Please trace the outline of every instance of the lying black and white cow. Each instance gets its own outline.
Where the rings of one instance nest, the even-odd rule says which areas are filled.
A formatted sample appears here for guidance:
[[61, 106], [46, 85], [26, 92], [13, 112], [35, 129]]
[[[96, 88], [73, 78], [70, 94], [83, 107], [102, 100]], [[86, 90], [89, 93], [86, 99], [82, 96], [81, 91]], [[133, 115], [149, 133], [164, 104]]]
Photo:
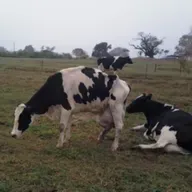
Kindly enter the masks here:
[[149, 149], [164, 148], [168, 152], [177, 152], [183, 154], [188, 154], [192, 152], [192, 115], [171, 105], [161, 103], [157, 101], [152, 100], [152, 94], [147, 95], [143, 94], [138, 97], [127, 107], [126, 111], [129, 113], [134, 113], [143, 112], [147, 120], [147, 124], [137, 126], [131, 129], [136, 130], [146, 130], [144, 135], [147, 139], [151, 139], [157, 142], [153, 144], [141, 144], [134, 147], [144, 149]]
[[116, 56], [112, 57], [114, 56], [108, 56], [110, 57], [105, 57], [97, 59], [98, 68], [103, 71], [107, 71], [106, 72], [111, 70], [114, 71], [123, 70], [121, 69], [125, 66], [123, 65], [129, 64], [133, 64], [133, 63], [130, 57], [129, 56], [123, 57]]
[[126, 82], [120, 79], [115, 75], [108, 75], [97, 69], [81, 66], [77, 67], [64, 69], [50, 76], [42, 87], [33, 95], [29, 101], [24, 104], [20, 104], [15, 111], [15, 117], [14, 124], [11, 135], [16, 138], [20, 137], [24, 131], [28, 128], [35, 116], [46, 114], [50, 118], [60, 120], [60, 134], [57, 147], [62, 147], [64, 143], [68, 142], [70, 138], [70, 134], [71, 118], [73, 113], [88, 111], [97, 111], [101, 114], [100, 123], [104, 128], [99, 137], [98, 140], [102, 140], [107, 132], [111, 129], [114, 124], [115, 128], [115, 138], [112, 147], [113, 152], [118, 148], [120, 133], [124, 124], [123, 122], [129, 93], [130, 89]]

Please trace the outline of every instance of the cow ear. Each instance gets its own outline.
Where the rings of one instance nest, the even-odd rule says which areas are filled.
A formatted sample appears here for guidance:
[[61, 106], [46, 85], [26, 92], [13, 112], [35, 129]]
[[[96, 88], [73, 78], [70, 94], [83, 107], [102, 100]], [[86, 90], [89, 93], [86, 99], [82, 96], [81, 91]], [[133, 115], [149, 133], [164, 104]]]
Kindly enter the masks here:
[[19, 104], [16, 106], [19, 107], [21, 109], [23, 109], [27, 106], [23, 103]]
[[151, 92], [150, 95], [149, 93], [147, 97], [150, 101], [151, 100], [152, 96]]

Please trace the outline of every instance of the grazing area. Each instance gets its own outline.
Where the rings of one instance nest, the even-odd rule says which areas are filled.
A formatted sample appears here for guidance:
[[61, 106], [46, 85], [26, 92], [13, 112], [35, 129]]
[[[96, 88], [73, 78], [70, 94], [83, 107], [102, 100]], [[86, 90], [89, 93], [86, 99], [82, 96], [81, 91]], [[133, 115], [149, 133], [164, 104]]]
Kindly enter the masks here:
[[[55, 145], [57, 141], [59, 132], [58, 121], [52, 121], [44, 117], [37, 120], [32, 125], [23, 135], [21, 139], [15, 139], [11, 137], [10, 133], [12, 129], [15, 107], [20, 103], [28, 101], [31, 96], [38, 90], [48, 77], [56, 71], [63, 68], [81, 65], [92, 66], [97, 67], [96, 60], [87, 59], [83, 60], [76, 60], [48, 59], [44, 60], [36, 59], [20, 59], [0, 58], [0, 192], [77, 192], [167, 192], [191, 192], [192, 184], [192, 156], [188, 156], [166, 153], [162, 150], [154, 151], [148, 151], [132, 150], [131, 147], [141, 143], [150, 143], [143, 138], [143, 133], [131, 131], [131, 128], [138, 125], [147, 122], [143, 114], [126, 114], [125, 124], [121, 134], [119, 145], [119, 149], [115, 152], [111, 152], [110, 148], [114, 137], [114, 128], [109, 132], [102, 143], [97, 143], [97, 138], [102, 128], [95, 121], [96, 117], [89, 112], [75, 115], [72, 121], [71, 134], [71, 142], [62, 149], [57, 149]], [[128, 99], [130, 103], [135, 97], [144, 92], [153, 94], [153, 99], [163, 102], [172, 104], [179, 108], [192, 113], [192, 73], [180, 73], [180, 67], [178, 63], [169, 61], [140, 59], [133, 59], [134, 64], [125, 66], [118, 74], [121, 78], [129, 83], [132, 89]]]

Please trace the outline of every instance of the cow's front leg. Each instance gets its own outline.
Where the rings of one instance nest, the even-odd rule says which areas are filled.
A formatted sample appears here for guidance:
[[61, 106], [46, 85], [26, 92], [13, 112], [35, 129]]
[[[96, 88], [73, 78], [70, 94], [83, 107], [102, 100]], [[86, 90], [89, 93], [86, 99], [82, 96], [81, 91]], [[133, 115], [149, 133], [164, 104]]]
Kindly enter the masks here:
[[70, 115], [68, 122], [68, 124], [66, 128], [66, 134], [64, 139], [64, 143], [69, 143], [71, 136], [71, 121], [72, 117]]
[[64, 139], [64, 135], [65, 125], [62, 123], [60, 123], [59, 128], [60, 133], [57, 145], [55, 146], [58, 148], [59, 148], [63, 147]]
[[[64, 109], [62, 109], [60, 119], [60, 125], [59, 130], [60, 128], [60, 133], [57, 145], [55, 146], [58, 148], [64, 147], [63, 146], [65, 140], [66, 142], [66, 139], [64, 139], [65, 133], [65, 128], [66, 130], [69, 124], [70, 126], [70, 123], [71, 111], [68, 111]], [[70, 129], [69, 127], [68, 134], [69, 136], [70, 130]]]

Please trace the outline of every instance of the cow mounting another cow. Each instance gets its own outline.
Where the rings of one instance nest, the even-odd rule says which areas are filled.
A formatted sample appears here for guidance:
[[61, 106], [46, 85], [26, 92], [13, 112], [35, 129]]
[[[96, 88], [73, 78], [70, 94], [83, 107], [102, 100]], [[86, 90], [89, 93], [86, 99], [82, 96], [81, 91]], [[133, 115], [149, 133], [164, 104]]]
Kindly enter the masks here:
[[124, 57], [116, 56], [107, 56], [109, 57], [104, 57], [97, 59], [97, 64], [99, 69], [105, 72], [107, 72], [111, 71], [115, 73], [116, 75], [116, 71], [122, 70], [125, 65], [128, 64], [133, 64], [133, 62], [129, 56]]

